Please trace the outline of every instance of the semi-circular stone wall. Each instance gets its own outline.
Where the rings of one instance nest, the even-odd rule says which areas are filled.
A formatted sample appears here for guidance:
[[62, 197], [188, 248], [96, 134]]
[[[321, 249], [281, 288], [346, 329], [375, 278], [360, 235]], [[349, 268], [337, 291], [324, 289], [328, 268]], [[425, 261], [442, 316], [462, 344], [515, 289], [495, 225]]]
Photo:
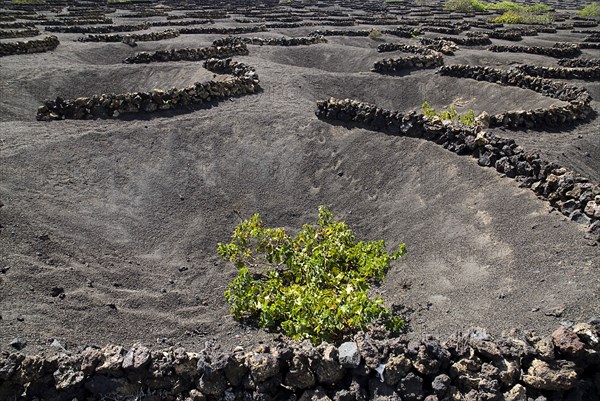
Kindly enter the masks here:
[[384, 131], [394, 135], [421, 138], [435, 142], [460, 155], [470, 155], [478, 159], [480, 165], [486, 167], [494, 167], [497, 171], [521, 182], [521, 186], [530, 188], [540, 197], [548, 201], [562, 213], [574, 221], [589, 226], [589, 237], [600, 242], [600, 185], [592, 184], [585, 178], [554, 163], [542, 159], [538, 153], [525, 151], [511, 139], [504, 139], [483, 130], [489, 123], [489, 116], [484, 115], [479, 117], [475, 126], [465, 126], [436, 118], [430, 119], [415, 112], [405, 113], [383, 109], [374, 105], [349, 99], [342, 100], [331, 98], [317, 103], [316, 114], [319, 118], [357, 124], [373, 130]]
[[222, 46], [214, 46], [193, 49], [193, 48], [162, 50], [154, 52], [144, 52], [138, 53], [134, 56], [126, 58], [123, 62], [128, 64], [176, 61], [198, 61], [213, 58], [228, 58], [233, 56], [248, 55], [248, 50], [245, 43]]
[[209, 81], [195, 84], [185, 88], [173, 88], [166, 91], [156, 89], [150, 92], [139, 92], [120, 94], [104, 94], [67, 100], [60, 98], [47, 101], [38, 109], [37, 120], [48, 121], [66, 119], [88, 119], [114, 117], [128, 113], [155, 112], [161, 110], [188, 108], [192, 106], [232, 97], [255, 93], [259, 88], [259, 80], [258, 76], [252, 67], [231, 60], [209, 59], [204, 64], [205, 68], [216, 73], [234, 75], [230, 79], [219, 81]]
[[19, 54], [25, 54], [45, 52], [55, 50], [60, 43], [56, 36], [49, 36], [43, 39], [27, 41], [26, 42], [20, 41], [16, 42], [0, 43], [0, 57]]

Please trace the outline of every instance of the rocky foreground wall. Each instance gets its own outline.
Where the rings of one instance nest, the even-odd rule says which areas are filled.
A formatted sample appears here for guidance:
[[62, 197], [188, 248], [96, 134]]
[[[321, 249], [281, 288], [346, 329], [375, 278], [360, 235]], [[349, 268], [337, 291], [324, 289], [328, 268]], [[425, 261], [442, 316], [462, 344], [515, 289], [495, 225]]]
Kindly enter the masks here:
[[445, 148], [460, 155], [470, 155], [478, 159], [480, 165], [486, 167], [494, 167], [497, 171], [521, 182], [521, 186], [530, 188], [540, 197], [548, 201], [556, 208], [572, 220], [579, 223], [589, 225], [588, 237], [593, 240], [600, 241], [600, 185], [590, 183], [587, 179], [554, 163], [543, 160], [538, 153], [525, 151], [512, 140], [498, 137], [481, 129], [490, 123], [485, 113], [478, 122], [479, 126], [470, 126], [456, 125], [448, 121], [442, 121], [438, 118], [429, 119], [415, 112], [404, 114], [399, 112], [382, 109], [374, 105], [348, 99], [340, 100], [331, 98], [317, 103], [316, 115], [320, 118], [356, 124], [374, 130], [384, 131], [392, 134], [420, 138], [436, 142]]
[[442, 342], [430, 336], [410, 342], [401, 338], [388, 338], [378, 333], [358, 334], [353, 339], [338, 346], [326, 343], [317, 346], [280, 339], [272, 344], [260, 346], [250, 351], [239, 348], [232, 352], [221, 352], [208, 346], [198, 352], [177, 348], [154, 351], [138, 343], [127, 349], [120, 346], [89, 347], [80, 352], [59, 352], [54, 355], [28, 355], [4, 352], [0, 356], [0, 399], [51, 400], [104, 400], [154, 394], [147, 399], [191, 401], [235, 400], [366, 401], [560, 401], [565, 400], [598, 401], [600, 392], [600, 338], [599, 322], [595, 319], [589, 323], [559, 328], [550, 335], [541, 337], [531, 333], [514, 333], [511, 337], [492, 338], [481, 329], [455, 335]]
[[38, 109], [37, 120], [47, 121], [65, 119], [89, 119], [109, 117], [115, 117], [125, 113], [154, 112], [160, 110], [178, 109], [211, 102], [216, 100], [255, 93], [259, 88], [259, 81], [258, 76], [252, 67], [231, 60], [209, 59], [204, 64], [205, 68], [216, 73], [230, 74], [234, 77], [221, 81], [210, 81], [194, 84], [193, 86], [179, 89], [173, 88], [166, 91], [156, 89], [150, 92], [139, 92], [120, 94], [104, 94], [67, 100], [60, 98], [47, 101]]
[[19, 54], [26, 54], [44, 52], [55, 50], [60, 43], [56, 36], [50, 36], [43, 39], [23, 42], [23, 41], [14, 42], [0, 43], [0, 57]]
[[570, 68], [579, 67], [600, 67], [600, 59], [558, 59], [558, 64], [565, 67], [572, 67]]

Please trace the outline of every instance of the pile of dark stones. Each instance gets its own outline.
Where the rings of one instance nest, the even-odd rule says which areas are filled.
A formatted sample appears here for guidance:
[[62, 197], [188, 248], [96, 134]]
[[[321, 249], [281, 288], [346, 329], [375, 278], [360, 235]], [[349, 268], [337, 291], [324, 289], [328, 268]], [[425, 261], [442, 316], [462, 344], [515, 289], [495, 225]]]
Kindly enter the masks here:
[[493, 52], [505, 52], [522, 53], [537, 54], [557, 58], [572, 58], [577, 57], [581, 54], [580, 45], [572, 43], [557, 43], [550, 47], [526, 46], [518, 46], [496, 45], [491, 46], [487, 49]]
[[520, 182], [522, 187], [528, 187], [562, 213], [574, 221], [589, 226], [587, 237], [595, 241], [600, 241], [600, 185], [590, 183], [587, 179], [554, 163], [542, 159], [538, 153], [526, 151], [511, 139], [501, 138], [484, 130], [490, 126], [491, 116], [484, 113], [477, 117], [475, 126], [466, 126], [437, 118], [428, 118], [416, 112], [405, 113], [383, 109], [374, 105], [348, 99], [340, 100], [332, 98], [317, 103], [316, 115], [320, 118], [356, 124], [372, 130], [383, 131], [393, 135], [406, 136], [430, 140], [459, 155], [470, 155], [478, 159], [479, 166], [493, 167], [499, 172]]
[[259, 80], [258, 76], [252, 67], [231, 60], [209, 59], [204, 63], [204, 67], [213, 72], [234, 75], [230, 79], [197, 83], [192, 86], [180, 89], [174, 88], [165, 91], [157, 89], [149, 92], [139, 92], [120, 94], [104, 94], [68, 100], [60, 98], [47, 101], [38, 110], [37, 119], [41, 121], [48, 121], [64, 119], [89, 119], [115, 117], [127, 113], [149, 113], [161, 110], [179, 109], [223, 99], [254, 93], [259, 89]]
[[43, 39], [27, 41], [8, 42], [0, 43], [0, 57], [19, 54], [25, 54], [45, 52], [55, 50], [60, 43], [56, 36], [49, 36]]
[[228, 58], [233, 56], [248, 55], [249, 53], [245, 43], [238, 43], [227, 45], [217, 45], [201, 48], [187, 48], [179, 49], [161, 50], [154, 52], [141, 52], [131, 57], [126, 58], [122, 63], [135, 64], [157, 62], [182, 61], [198, 61], [213, 58]]

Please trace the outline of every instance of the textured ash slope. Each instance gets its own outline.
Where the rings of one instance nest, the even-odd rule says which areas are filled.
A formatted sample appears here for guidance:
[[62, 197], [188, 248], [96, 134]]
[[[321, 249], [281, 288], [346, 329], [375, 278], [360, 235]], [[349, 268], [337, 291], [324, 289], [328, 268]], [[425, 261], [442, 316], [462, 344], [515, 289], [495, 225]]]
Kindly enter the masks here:
[[[0, 348], [18, 335], [28, 342], [30, 351], [56, 337], [69, 344], [152, 343], [158, 338], [198, 347], [208, 338], [217, 337], [225, 347], [255, 343], [267, 334], [242, 328], [230, 318], [222, 294], [235, 269], [217, 259], [216, 243], [227, 239], [238, 221], [234, 210], [246, 216], [258, 211], [268, 224], [293, 228], [315, 220], [317, 205], [326, 204], [364, 238], [384, 238], [390, 245], [404, 241], [410, 253], [394, 267], [378, 292], [389, 302], [403, 304], [412, 311], [410, 328], [416, 333], [447, 334], [467, 327], [484, 326], [495, 332], [518, 326], [547, 332], [563, 319], [582, 321], [600, 312], [599, 250], [583, 238], [584, 227], [570, 222], [514, 182], [428, 142], [330, 125], [314, 118], [315, 100], [330, 96], [355, 98], [398, 110], [416, 109], [425, 99], [438, 106], [457, 100], [471, 108], [492, 112], [549, 105], [556, 101], [523, 90], [437, 76], [433, 71], [415, 72], [403, 77], [383, 77], [368, 71], [373, 62], [383, 57], [374, 50], [376, 43], [366, 38], [330, 38], [330, 44], [296, 48], [250, 47], [250, 56], [237, 58], [256, 67], [264, 92], [189, 113], [162, 113], [140, 120], [132, 119], [43, 123], [33, 121], [38, 103], [52, 95], [77, 96], [104, 91], [139, 90], [183, 85], [212, 77], [196, 62], [133, 66], [118, 64], [121, 59], [140, 50], [207, 45], [219, 35], [184, 35], [164, 42], [144, 43], [134, 51], [122, 44], [63, 42], [54, 53], [3, 58], [1, 74], [5, 96], [0, 101], [1, 164], [0, 197], [6, 206], [0, 210], [2, 266], [11, 268], [0, 276]], [[599, 179], [600, 134], [595, 121], [565, 132], [503, 132], [594, 179]], [[507, 67], [517, 56], [470, 49], [445, 58], [447, 63], [477, 63], [483, 56]], [[521, 62], [535, 63], [544, 57], [517, 55]], [[65, 299], [51, 296], [52, 287], [64, 287]], [[555, 308], [564, 311], [561, 318], [545, 315]]]

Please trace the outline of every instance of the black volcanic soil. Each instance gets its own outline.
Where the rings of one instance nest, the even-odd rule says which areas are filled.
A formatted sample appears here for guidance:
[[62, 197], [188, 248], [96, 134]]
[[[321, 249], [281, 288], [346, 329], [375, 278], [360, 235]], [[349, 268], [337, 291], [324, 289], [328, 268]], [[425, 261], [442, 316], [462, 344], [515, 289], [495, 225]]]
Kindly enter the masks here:
[[[513, 327], [548, 332], [563, 320], [582, 321], [600, 313], [600, 249], [584, 237], [585, 227], [570, 221], [514, 181], [430, 142], [331, 125], [314, 117], [315, 101], [329, 96], [354, 98], [397, 110], [417, 110], [425, 99], [438, 107], [452, 103], [490, 113], [561, 103], [527, 90], [438, 76], [434, 70], [415, 71], [397, 78], [369, 72], [374, 61], [397, 53], [377, 54], [377, 42], [367, 38], [330, 37], [327, 44], [289, 48], [249, 46], [250, 56], [235, 58], [256, 67], [264, 92], [187, 113], [166, 112], [107, 120], [36, 122], [35, 109], [47, 98], [178, 87], [213, 78], [200, 64], [187, 61], [126, 66], [120, 61], [138, 51], [206, 46], [221, 35], [185, 35], [161, 42], [142, 42], [134, 50], [121, 43], [81, 43], [72, 41], [80, 35], [58, 34], [61, 44], [54, 52], [0, 58], [0, 198], [5, 205], [0, 211], [0, 327], [0, 349], [7, 349], [14, 336], [26, 340], [28, 353], [45, 349], [54, 338], [69, 346], [168, 342], [196, 348], [215, 338], [226, 348], [251, 345], [271, 335], [259, 330], [243, 327], [230, 317], [222, 293], [235, 274], [234, 267], [218, 259], [216, 243], [226, 241], [242, 215], [259, 212], [267, 224], [293, 229], [316, 220], [317, 206], [325, 204], [365, 239], [385, 239], [390, 247], [404, 241], [409, 253], [393, 266], [382, 286], [374, 290], [388, 302], [406, 306], [410, 335], [444, 335], [478, 325], [495, 334]], [[557, 132], [495, 130], [498, 135], [511, 137], [527, 149], [533, 149], [597, 182], [600, 178], [600, 128], [597, 120]], [[453, 56], [444, 56], [446, 64], [465, 63], [507, 67], [516, 62], [555, 66], [556, 59], [526, 54], [492, 53], [482, 47], [462, 48]], [[559, 32], [524, 38], [519, 44], [548, 45], [586, 36]], [[310, 30], [302, 28], [247, 35], [252, 36], [302, 35]], [[600, 99], [599, 83], [570, 81], [588, 87], [595, 99]], [[53, 287], [63, 287], [65, 298], [50, 296]], [[383, 36], [387, 41], [414, 41]]]

